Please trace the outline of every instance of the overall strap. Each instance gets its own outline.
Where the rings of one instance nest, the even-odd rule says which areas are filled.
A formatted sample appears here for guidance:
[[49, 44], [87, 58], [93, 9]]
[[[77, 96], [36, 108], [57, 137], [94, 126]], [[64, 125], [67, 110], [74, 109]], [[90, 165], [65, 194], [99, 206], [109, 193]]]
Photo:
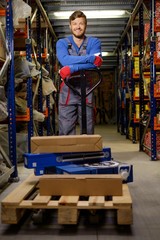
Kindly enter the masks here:
[[86, 37], [78, 53], [77, 52], [74, 46], [70, 41], [69, 38], [66, 38], [66, 40], [68, 43], [68, 50], [70, 55], [75, 56], [82, 56], [86, 55], [86, 50], [88, 41], [88, 37]]

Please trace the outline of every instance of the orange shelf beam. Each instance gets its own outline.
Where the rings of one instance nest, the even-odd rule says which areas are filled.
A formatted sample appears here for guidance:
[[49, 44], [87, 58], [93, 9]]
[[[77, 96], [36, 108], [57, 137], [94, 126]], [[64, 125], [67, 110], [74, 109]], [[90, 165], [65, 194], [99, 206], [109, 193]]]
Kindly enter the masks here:
[[46, 117], [50, 116], [49, 115], [49, 111], [47, 107], [44, 113], [43, 111], [43, 113], [45, 116]]
[[4, 9], [0, 9], [0, 16], [6, 16], [6, 10]]
[[28, 107], [26, 110], [26, 114], [24, 115], [16, 115], [16, 121], [30, 121], [30, 110]]
[[157, 117], [154, 117], [154, 130], [160, 130], [160, 124], [157, 124]]

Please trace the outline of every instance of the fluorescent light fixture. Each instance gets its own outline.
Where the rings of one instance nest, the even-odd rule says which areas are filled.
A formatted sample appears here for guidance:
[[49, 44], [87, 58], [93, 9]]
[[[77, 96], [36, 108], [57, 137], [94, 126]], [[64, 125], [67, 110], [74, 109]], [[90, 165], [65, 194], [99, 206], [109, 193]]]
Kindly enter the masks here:
[[[125, 10], [98, 10], [96, 11], [83, 11], [84, 13], [87, 17], [87, 19], [98, 18], [111, 18], [124, 17], [129, 16], [127, 15]], [[68, 19], [73, 12], [74, 11], [61, 11], [57, 12], [53, 12], [48, 15], [51, 16], [55, 19]]]

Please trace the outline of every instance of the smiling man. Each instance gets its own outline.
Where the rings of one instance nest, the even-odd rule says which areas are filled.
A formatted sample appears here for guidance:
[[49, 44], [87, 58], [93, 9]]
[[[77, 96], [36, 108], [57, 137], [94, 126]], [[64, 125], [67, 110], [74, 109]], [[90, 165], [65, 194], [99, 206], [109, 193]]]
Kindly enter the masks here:
[[[92, 37], [88, 37], [85, 35], [87, 24], [87, 19], [84, 13], [80, 11], [76, 11], [69, 17], [69, 26], [72, 34], [66, 38], [58, 40], [56, 46], [56, 51], [57, 57], [62, 67], [59, 72], [61, 77], [62, 81], [60, 88], [59, 103], [59, 135], [71, 135], [76, 134], [76, 126], [77, 120], [81, 127], [81, 101], [79, 96], [77, 95], [70, 89], [68, 87], [63, 80], [66, 79], [70, 79], [70, 83], [75, 87], [77, 91], [80, 91], [80, 78], [77, 77], [79, 71], [82, 70], [93, 69], [101, 66], [102, 62], [101, 53], [101, 43], [98, 38]], [[93, 104], [93, 97], [91, 93], [86, 99], [86, 104], [87, 134], [93, 134], [94, 132]], [[90, 83], [86, 83], [88, 89], [91, 87]]]

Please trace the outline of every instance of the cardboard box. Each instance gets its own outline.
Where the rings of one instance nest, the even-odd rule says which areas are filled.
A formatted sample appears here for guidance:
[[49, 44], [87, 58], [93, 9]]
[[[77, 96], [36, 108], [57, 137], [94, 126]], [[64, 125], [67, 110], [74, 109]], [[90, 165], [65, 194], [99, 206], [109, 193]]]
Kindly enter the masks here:
[[115, 174], [101, 174], [99, 175], [95, 174], [73, 175], [63, 175], [59, 174], [61, 175], [43, 175], [39, 180], [39, 187], [40, 195], [51, 196], [59, 196], [63, 195], [66, 196], [97, 196], [122, 196], [122, 179], [121, 175]]
[[32, 137], [31, 140], [31, 153], [52, 153], [79, 152], [83, 152], [98, 151], [102, 151], [103, 146], [102, 145], [102, 137], [99, 135], [72, 135], [66, 136], [40, 136]]

